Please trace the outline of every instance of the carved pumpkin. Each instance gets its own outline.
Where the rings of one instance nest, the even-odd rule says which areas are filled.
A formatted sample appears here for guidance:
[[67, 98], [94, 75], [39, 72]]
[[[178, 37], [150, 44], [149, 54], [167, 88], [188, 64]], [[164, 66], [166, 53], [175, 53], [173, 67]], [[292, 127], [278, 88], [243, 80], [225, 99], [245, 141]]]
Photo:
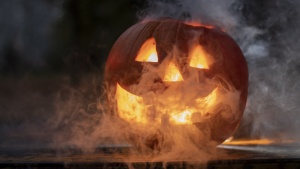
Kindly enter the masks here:
[[176, 20], [163, 18], [139, 23], [131, 27], [121, 35], [112, 48], [106, 63], [105, 74], [105, 79], [109, 87], [108, 91], [114, 95], [114, 101], [110, 100], [110, 104], [115, 104], [117, 111], [116, 115], [129, 123], [135, 123], [143, 125], [152, 125], [166, 123], [173, 125], [189, 125], [193, 124], [200, 126], [203, 121], [209, 126], [211, 139], [220, 143], [232, 135], [241, 120], [247, 99], [248, 81], [248, 71], [246, 62], [240, 49], [233, 39], [224, 32], [218, 29], [194, 25]]

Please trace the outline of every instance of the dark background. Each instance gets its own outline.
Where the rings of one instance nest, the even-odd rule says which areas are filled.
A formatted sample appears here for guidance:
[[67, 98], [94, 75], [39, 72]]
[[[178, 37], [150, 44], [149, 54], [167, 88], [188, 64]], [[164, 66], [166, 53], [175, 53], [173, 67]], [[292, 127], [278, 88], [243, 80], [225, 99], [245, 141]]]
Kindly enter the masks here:
[[141, 3], [131, 0], [118, 1], [98, 0], [92, 0], [88, 1], [80, 0], [58, 0], [50, 1], [46, 0], [38, 1], [34, 0], [29, 2], [21, 0], [13, 0], [11, 1], [5, 0], [1, 2], [1, 60], [0, 65], [1, 75], [6, 76], [21, 76], [27, 73], [59, 73], [64, 72], [68, 73], [76, 69], [89, 72], [90, 71], [101, 70], [105, 61], [111, 46], [118, 36], [131, 25], [137, 22], [136, 11], [139, 7]]
[[53, 142], [53, 137], [58, 133], [70, 133], [78, 125], [78, 121], [83, 120], [87, 116], [99, 113], [97, 105], [102, 95], [102, 81], [104, 65], [111, 47], [120, 34], [133, 24], [137, 22], [136, 11], [142, 5], [140, 1], [128, 0], [35, 0], [2, 0], [0, 4], [0, 136], [0, 148], [7, 148], [22, 144], [37, 145], [36, 142]]
[[[127, 0], [120, 1], [114, 0], [52, 0], [35, 0], [31, 1], [19, 0], [2, 0], [0, 4], [0, 71], [0, 125], [10, 124], [14, 124], [18, 121], [22, 122], [26, 121], [26, 116], [36, 119], [43, 117], [43, 110], [47, 115], [48, 109], [52, 109], [53, 105], [53, 97], [62, 93], [67, 92], [62, 90], [74, 90], [78, 91], [87, 90], [98, 90], [93, 94], [93, 100], [99, 93], [104, 65], [112, 45], [119, 35], [130, 26], [137, 22], [136, 11], [140, 5], [139, 1]], [[87, 79], [94, 81], [93, 86], [88, 87], [85, 85], [93, 85]]]

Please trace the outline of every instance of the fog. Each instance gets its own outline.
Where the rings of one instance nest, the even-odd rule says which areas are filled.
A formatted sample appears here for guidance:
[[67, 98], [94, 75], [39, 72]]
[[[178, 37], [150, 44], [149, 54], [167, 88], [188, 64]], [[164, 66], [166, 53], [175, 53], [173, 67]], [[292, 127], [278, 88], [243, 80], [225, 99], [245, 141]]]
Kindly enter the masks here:
[[[26, 147], [47, 146], [58, 149], [69, 147], [76, 147], [85, 152], [93, 152], [98, 146], [129, 146], [121, 140], [115, 140], [115, 138], [121, 138], [131, 129], [126, 127], [117, 120], [109, 118], [105, 112], [107, 112], [105, 87], [102, 83], [104, 61], [113, 42], [117, 36], [112, 31], [116, 31], [120, 34], [137, 21], [133, 19], [120, 29], [114, 29], [104, 28], [92, 41], [100, 48], [88, 52], [76, 51], [76, 45], [70, 47], [69, 53], [65, 53], [64, 64], [53, 64], [44, 56], [52, 52], [53, 46], [49, 39], [53, 35], [48, 32], [62, 15], [61, 1], [44, 8], [52, 12], [44, 17], [26, 21], [32, 16], [38, 16], [34, 13], [37, 8], [28, 12], [21, 10], [10, 15], [12, 22], [2, 16], [0, 21], [4, 25], [0, 34], [0, 54], [1, 82], [1, 95], [0, 114], [2, 118], [0, 132], [4, 136], [1, 140], [1, 148], [18, 150], [22, 146]], [[233, 138], [268, 138], [278, 140], [299, 140], [299, 132], [300, 118], [299, 113], [300, 91], [300, 76], [299, 46], [300, 32], [298, 28], [300, 24], [300, 2], [291, 0], [281, 1], [261, 1], [213, 0], [209, 1], [201, 0], [152, 0], [139, 5], [136, 14], [138, 21], [163, 17], [170, 17], [189, 21], [193, 20], [205, 24], [214, 25], [225, 30], [239, 45], [242, 50], [247, 61], [249, 72], [249, 86], [247, 106], [240, 126], [236, 132]], [[11, 60], [26, 62], [25, 67], [19, 62], [12, 62], [18, 64], [7, 64], [7, 57], [16, 55], [22, 57]], [[3, 3], [9, 9], [18, 9], [19, 3]], [[87, 43], [89, 35], [85, 34], [74, 40]], [[56, 66], [67, 69], [54, 75], [50, 73], [56, 69]], [[41, 74], [31, 73], [31, 67], [42, 69]], [[23, 22], [32, 25], [38, 22], [39, 26], [22, 28]], [[110, 33], [114, 34], [109, 43], [105, 42]], [[101, 60], [92, 60], [97, 56], [97, 52], [101, 53]], [[7, 51], [17, 51], [17, 54], [8, 55]], [[26, 2], [29, 8], [37, 4]], [[106, 4], [101, 4], [99, 9], [103, 10]], [[159, 160], [171, 160], [160, 156]], [[107, 19], [114, 23], [117, 19]], [[23, 15], [23, 11], [30, 16]], [[33, 52], [29, 49], [38, 49]], [[20, 70], [14, 75], [15, 70]], [[0, 4], [0, 8], [6, 7]], [[2, 11], [1, 16], [6, 15]], [[27, 34], [28, 30], [33, 34]], [[11, 69], [11, 65], [17, 66]], [[46, 5], [43, 2], [40, 6]], [[12, 49], [8, 50], [7, 46]], [[208, 152], [212, 154], [216, 152]]]
[[300, 93], [298, 87], [299, 81], [299, 63], [298, 59], [299, 55], [299, 31], [297, 28], [300, 23], [298, 10], [300, 3], [295, 1], [274, 1], [270, 2], [250, 1], [234, 1], [230, 0], [224, 1], [212, 1], [190, 0], [185, 2], [175, 1], [151, 1], [148, 8], [140, 12], [140, 18], [168, 16], [181, 19], [194, 20], [209, 24], [216, 25], [222, 28], [235, 39], [240, 46], [247, 60], [249, 71], [249, 92], [247, 105], [242, 123], [235, 137], [266, 138], [283, 139], [297, 139], [299, 131], [298, 127], [299, 123], [299, 108], [298, 104], [300, 97]]

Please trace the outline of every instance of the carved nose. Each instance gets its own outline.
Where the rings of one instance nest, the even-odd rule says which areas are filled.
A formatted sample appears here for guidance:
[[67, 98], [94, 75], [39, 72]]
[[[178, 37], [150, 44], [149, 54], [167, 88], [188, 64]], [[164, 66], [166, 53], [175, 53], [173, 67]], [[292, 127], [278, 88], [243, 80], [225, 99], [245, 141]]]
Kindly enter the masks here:
[[166, 67], [164, 76], [163, 81], [168, 82], [173, 82], [184, 81], [184, 80], [178, 68], [173, 62], [170, 62], [167, 67]]

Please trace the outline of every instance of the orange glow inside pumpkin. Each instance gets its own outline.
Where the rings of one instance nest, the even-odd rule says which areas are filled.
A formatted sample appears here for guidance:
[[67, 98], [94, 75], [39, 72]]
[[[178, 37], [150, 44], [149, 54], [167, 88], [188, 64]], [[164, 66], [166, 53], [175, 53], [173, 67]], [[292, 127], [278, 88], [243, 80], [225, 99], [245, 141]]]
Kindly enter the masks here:
[[197, 106], [198, 105], [202, 105], [202, 107], [207, 107], [207, 108], [211, 107], [216, 103], [217, 99], [217, 94], [218, 88], [215, 88], [207, 97], [201, 98], [196, 99]]
[[117, 100], [117, 104], [118, 112], [119, 116], [123, 119], [125, 119], [128, 121], [134, 121], [140, 123], [144, 123], [146, 122], [146, 118], [143, 114], [144, 111], [145, 113], [145, 104], [144, 106], [143, 98], [132, 94], [123, 89], [118, 83], [116, 89], [116, 94], [115, 96]]
[[135, 60], [135, 61], [142, 62], [158, 62], [158, 58], [156, 48], [156, 42], [154, 38], [153, 37], [145, 41], [138, 52], [137, 56]]
[[203, 69], [209, 69], [208, 57], [209, 59], [208, 55], [203, 48], [199, 45], [197, 45], [197, 46], [193, 48], [190, 52], [189, 56], [190, 60], [189, 66], [191, 67]]
[[188, 109], [187, 109], [182, 112], [175, 114], [176, 113], [172, 114], [171, 113], [170, 121], [174, 123], [175, 124], [190, 124], [192, 123], [191, 118], [193, 113], [194, 112]]
[[195, 27], [204, 27], [210, 29], [216, 29], [216, 28], [220, 30], [221, 31], [226, 32], [224, 28], [219, 28], [221, 27], [210, 25], [205, 24], [207, 25], [205, 25], [196, 21], [187, 21], [189, 22], [185, 22], [185, 24]]
[[167, 67], [165, 71], [165, 75], [164, 76], [163, 81], [167, 81], [174, 82], [183, 81], [183, 78], [180, 72], [173, 62], [170, 62]]
[[214, 26], [210, 25], [204, 25], [198, 22], [194, 21], [188, 21], [190, 22], [185, 22], [185, 24], [190, 25], [195, 27], [199, 26], [198, 27], [202, 26], [200, 27], [204, 27], [210, 29], [214, 28]]
[[[200, 120], [201, 122], [201, 116], [207, 115], [207, 113], [212, 113], [214, 110], [214, 106], [220, 103], [220, 99], [224, 99], [217, 87], [203, 88], [196, 89], [192, 92], [196, 93], [200, 91], [207, 90], [205, 93], [200, 96], [191, 94], [192, 95], [185, 95], [179, 91], [173, 91], [167, 94], [175, 94], [174, 97], [170, 97], [163, 94], [155, 94], [150, 96], [144, 95], [139, 96], [129, 92], [117, 83], [116, 86], [116, 93], [115, 97], [117, 102], [117, 111], [120, 118], [129, 122], [135, 122], [139, 124], [145, 124], [150, 123], [149, 119], [154, 120], [150, 122], [162, 122], [163, 118], [168, 116], [168, 121], [172, 124], [180, 125], [183, 124], [192, 124]], [[208, 69], [213, 60], [211, 56], [198, 44], [190, 49], [188, 56], [189, 61], [188, 66], [199, 69]], [[166, 60], [166, 64], [164, 64], [163, 69], [162, 81], [166, 83], [171, 82], [177, 82], [170, 85], [177, 84], [189, 87], [190, 83], [197, 83], [190, 80], [185, 81], [177, 66], [176, 66], [172, 60]], [[139, 62], [158, 62], [158, 58], [156, 50], [156, 43], [153, 37], [144, 42], [139, 50], [135, 60]], [[144, 84], [151, 86], [148, 81]], [[176, 97], [176, 93], [179, 93], [180, 97]], [[148, 118], [154, 114], [155, 117]]]
[[[121, 118], [129, 122], [135, 122], [140, 124], [144, 124], [149, 123], [147, 119], [148, 119], [149, 109], [149, 105], [145, 104], [143, 97], [135, 95], [129, 92], [123, 88], [117, 83], [116, 95], [118, 114]], [[192, 124], [193, 122], [192, 117], [194, 114], [199, 112], [195, 109], [189, 108], [183, 108], [179, 107], [178, 109], [173, 109], [167, 113], [169, 120], [171, 124]], [[217, 89], [214, 89], [210, 94], [203, 98], [196, 99], [196, 103], [203, 109], [208, 109], [217, 102]], [[159, 118], [162, 117], [163, 113], [158, 113], [154, 121], [158, 122], [162, 119]], [[172, 107], [172, 105], [165, 105], [167, 108], [168, 106]]]

